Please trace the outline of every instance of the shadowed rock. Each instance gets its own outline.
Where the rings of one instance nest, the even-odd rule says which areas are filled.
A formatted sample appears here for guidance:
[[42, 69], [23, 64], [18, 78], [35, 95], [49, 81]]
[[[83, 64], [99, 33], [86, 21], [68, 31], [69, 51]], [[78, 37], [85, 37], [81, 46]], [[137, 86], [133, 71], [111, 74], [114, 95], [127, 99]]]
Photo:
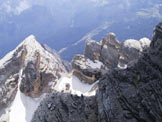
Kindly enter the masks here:
[[162, 107], [161, 109], [162, 103], [162, 89], [161, 91], [162, 83], [162, 62], [161, 64], [162, 59], [161, 55], [162, 49], [162, 33], [161, 29], [162, 25], [161, 23], [156, 27], [155, 32], [155, 34], [152, 41], [151, 46], [148, 50], [147, 52], [143, 53], [143, 55], [133, 66], [128, 68], [124, 70], [113, 70], [113, 71], [106, 74], [102, 79], [99, 84], [99, 88], [97, 96], [98, 100], [99, 117], [99, 121], [102, 122], [154, 122], [158, 122], [162, 121]]
[[32, 122], [98, 122], [97, 118], [98, 116], [97, 104], [96, 99], [95, 97], [89, 97], [81, 96], [81, 97], [74, 95], [69, 94], [55, 93], [55, 92], [50, 95], [47, 96], [45, 100], [41, 103], [34, 116]]

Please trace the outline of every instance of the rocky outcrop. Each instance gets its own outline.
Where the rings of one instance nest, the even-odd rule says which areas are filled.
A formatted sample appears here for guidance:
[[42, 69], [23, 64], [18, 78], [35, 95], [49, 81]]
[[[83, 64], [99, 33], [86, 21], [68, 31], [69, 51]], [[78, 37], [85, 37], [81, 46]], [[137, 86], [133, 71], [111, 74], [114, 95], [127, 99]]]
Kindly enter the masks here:
[[[82, 81], [86, 81], [88, 83], [93, 83], [99, 79], [107, 70], [111, 70], [117, 68], [124, 69], [128, 66], [130, 66], [136, 62], [141, 56], [143, 51], [147, 50], [150, 44], [150, 40], [146, 38], [143, 38], [138, 41], [136, 40], [131, 39], [127, 40], [122, 43], [120, 43], [117, 39], [116, 35], [113, 33], [109, 33], [106, 38], [104, 38], [99, 42], [94, 41], [96, 40], [87, 40], [86, 44], [85, 49], [84, 55], [76, 55], [73, 59], [72, 64], [73, 74], [80, 78]], [[100, 65], [102, 62], [102, 66], [100, 67], [96, 67], [97, 63], [95, 65], [95, 62], [100, 62]], [[87, 65], [90, 60], [92, 65], [93, 63], [93, 67]]]
[[63, 94], [54, 92], [50, 95], [47, 96], [43, 103], [40, 104], [40, 106], [35, 113], [32, 122], [98, 122], [97, 118], [98, 114], [96, 98], [94, 96], [92, 97], [88, 97], [82, 96], [80, 97], [76, 95], [67, 94]]
[[162, 75], [162, 62], [161, 64], [162, 59], [161, 55], [162, 47], [162, 23], [156, 27], [155, 32], [151, 45], [147, 52], [144, 52], [142, 56], [135, 65], [124, 70], [114, 70], [103, 77], [99, 84], [99, 91], [97, 95], [98, 101], [99, 117], [99, 121], [101, 122], [105, 122], [109, 121], [116, 122], [120, 121], [121, 122], [158, 122], [162, 121], [162, 117], [161, 115], [162, 111], [161, 107], [162, 103], [161, 104], [162, 99], [161, 95], [162, 93], [161, 89], [162, 85], [162, 79], [161, 81]]
[[142, 53], [142, 52], [146, 51], [149, 46], [150, 46], [150, 42], [151, 42], [150, 40], [146, 38], [143, 38], [139, 40], [129, 39], [125, 41], [121, 44], [121, 47], [122, 51], [121, 49], [122, 54], [121, 52], [119, 63], [121, 64], [125, 64], [129, 65], [131, 62], [135, 62], [136, 61], [141, 57]]
[[100, 62], [97, 60], [91, 61], [93, 60], [88, 59], [84, 59], [86, 58], [82, 55], [76, 55], [73, 60], [72, 62], [72, 66], [73, 70], [72, 71], [73, 75], [77, 76], [81, 81], [91, 84], [98, 80], [104, 73], [106, 67], [104, 66], [102, 62]]
[[88, 58], [92, 60], [99, 60], [101, 55], [100, 53], [101, 51], [101, 44], [97, 42], [94, 40], [87, 40], [85, 48], [85, 53], [84, 54], [85, 58]]

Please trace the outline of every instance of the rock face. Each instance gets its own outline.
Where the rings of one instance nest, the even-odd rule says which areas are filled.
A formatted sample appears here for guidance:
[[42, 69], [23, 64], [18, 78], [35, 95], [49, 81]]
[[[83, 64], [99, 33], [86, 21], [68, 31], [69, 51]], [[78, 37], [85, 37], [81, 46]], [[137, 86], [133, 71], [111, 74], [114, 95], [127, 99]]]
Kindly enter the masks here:
[[101, 44], [97, 42], [94, 40], [87, 40], [85, 50], [85, 57], [86, 57], [92, 60], [99, 60], [100, 58], [100, 57], [101, 53], [100, 55], [101, 49]]
[[162, 121], [162, 117], [161, 115], [162, 111], [161, 107], [162, 103], [161, 101], [162, 99], [161, 95], [162, 93], [161, 89], [162, 85], [162, 79], [161, 81], [162, 75], [162, 62], [161, 64], [162, 59], [161, 55], [162, 47], [162, 23], [156, 27], [155, 32], [151, 45], [147, 52], [143, 53], [143, 55], [134, 66], [133, 66], [121, 71], [119, 70], [114, 70], [103, 77], [99, 84], [99, 88], [97, 96], [98, 99], [99, 119], [100, 122], [105, 122], [109, 121], [118, 122], [118, 121], [123, 122], [158, 122]]
[[[28, 96], [34, 97], [38, 97], [44, 93], [49, 92], [50, 92], [51, 88], [50, 89], [49, 83], [52, 82], [56, 85], [56, 81], [61, 77], [61, 73], [65, 73], [66, 71], [64, 66], [61, 60], [57, 55], [56, 53], [52, 53], [44, 48], [36, 41], [34, 37], [30, 36], [32, 37], [27, 38], [23, 43], [23, 45], [26, 49], [26, 55], [24, 58], [25, 62], [24, 67], [23, 76], [20, 88], [21, 92], [27, 95]], [[32, 45], [30, 44], [28, 43], [32, 43]]]
[[162, 54], [161, 56], [162, 48], [162, 22], [156, 26], [155, 33], [152, 40], [150, 48], [149, 48], [142, 53], [137, 62], [130, 66], [125, 69], [117, 69], [109, 70], [100, 80], [98, 86], [99, 87], [96, 96], [91, 97], [87, 97], [81, 96], [80, 97], [67, 94], [58, 93], [54, 93], [50, 95], [42, 102], [34, 116], [32, 122], [161, 122], [162, 120], [162, 89], [161, 91], [162, 85]]
[[[43, 48], [35, 39], [34, 37], [29, 37], [23, 42], [23, 46], [27, 47], [26, 48], [26, 51], [25, 62], [24, 66], [23, 77], [20, 88], [21, 92], [25, 93], [28, 96], [34, 97], [38, 97], [44, 93], [49, 92], [50, 92], [51, 88], [51, 87], [49, 84], [50, 82], [54, 84], [56, 84], [56, 81], [61, 77], [61, 73], [65, 73], [66, 71], [66, 70], [61, 60], [57, 54], [48, 50], [46, 49], [48, 48]], [[30, 44], [28, 43], [32, 43], [32, 45]]]
[[23, 68], [22, 81], [20, 87], [21, 92], [28, 96], [36, 98], [43, 94], [51, 91], [52, 87], [52, 86], [48, 84], [55, 84], [60, 77], [62, 73], [66, 73], [66, 70], [61, 60], [57, 54], [54, 55], [41, 46], [36, 40], [34, 36], [30, 36], [24, 40], [18, 47], [9, 53], [2, 59], [0, 61], [0, 111], [8, 107], [13, 101], [15, 97], [17, 92], [18, 86], [19, 71]]
[[75, 56], [72, 62], [72, 66], [73, 70], [72, 71], [73, 75], [77, 76], [80, 80], [85, 82], [91, 84], [98, 80], [104, 73], [105, 69], [105, 67], [103, 63], [97, 60], [91, 61], [93, 60], [88, 59], [84, 59], [86, 58], [82, 55], [78, 55], [76, 56]]
[[[131, 39], [127, 40], [122, 43], [120, 43], [117, 39], [116, 35], [113, 33], [109, 33], [106, 38], [107, 39], [103, 38], [100, 42], [96, 42], [95, 40], [87, 40], [85, 48], [85, 52], [84, 55], [76, 55], [73, 60], [72, 63], [73, 74], [77, 76], [82, 80], [87, 81], [87, 83], [92, 83], [99, 79], [106, 71], [107, 70], [111, 70], [115, 68], [125, 68], [128, 66], [133, 64], [141, 55], [143, 51], [147, 50], [147, 49], [150, 45], [150, 40], [146, 38], [143, 38], [138, 41], [136, 40]], [[95, 65], [95, 62], [101, 62], [99, 63], [103, 65], [100, 67], [96, 67], [97, 63]], [[89, 61], [93, 62], [90, 64], [94, 64], [93, 67], [87, 65]]]
[[79, 97], [75, 95], [66, 94], [56, 93], [52, 93], [51, 95], [47, 96], [45, 100], [40, 106], [35, 113], [36, 113], [33, 118], [32, 122], [98, 122], [98, 120], [96, 119], [98, 115], [97, 109], [96, 98], [94, 97], [87, 97], [83, 96]]
[[[18, 79], [19, 75], [19, 71], [23, 62], [22, 61], [22, 57], [23, 53], [21, 52], [17, 53], [19, 52], [11, 52], [2, 60], [0, 60], [0, 110], [2, 110], [2, 109], [7, 107], [14, 99], [17, 91]], [[16, 49], [18, 50], [17, 51], [22, 49], [21, 47]], [[9, 57], [12, 55], [13, 55], [13, 57]]]

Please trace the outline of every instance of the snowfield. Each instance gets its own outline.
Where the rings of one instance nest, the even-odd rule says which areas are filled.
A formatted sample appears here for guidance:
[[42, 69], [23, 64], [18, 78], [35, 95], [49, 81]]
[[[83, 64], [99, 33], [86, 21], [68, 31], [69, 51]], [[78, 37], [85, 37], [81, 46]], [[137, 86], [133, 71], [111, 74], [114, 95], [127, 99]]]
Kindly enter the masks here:
[[98, 60], [96, 60], [93, 62], [92, 60], [88, 59], [86, 61], [86, 66], [87, 66], [93, 69], [99, 69], [103, 66], [104, 68], [104, 64]]
[[[18, 45], [16, 49], [12, 51], [8, 54], [1, 60], [0, 61], [0, 68], [3, 68], [6, 64], [9, 61], [14, 57], [14, 53], [17, 51], [19, 47], [24, 47], [28, 52], [26, 56], [25, 62], [25, 66], [27, 66], [27, 63], [31, 61], [36, 60], [36, 54], [34, 53], [39, 52], [41, 57], [40, 68], [49, 69], [45, 71], [48, 72], [52, 72], [59, 68], [65, 70], [63, 64], [58, 65], [61, 60], [59, 57], [55, 56], [51, 53], [50, 53], [46, 50], [38, 43], [33, 35], [27, 37], [22, 43]], [[24, 66], [19, 72], [18, 85], [17, 92], [14, 100], [10, 107], [6, 108], [9, 116], [9, 122], [31, 122], [33, 115], [40, 103], [42, 101], [46, 94], [44, 94], [39, 98], [34, 98], [27, 96], [20, 91], [20, 87], [22, 79], [23, 72]], [[86, 84], [85, 81], [81, 81], [75, 76], [67, 74], [68, 73], [64, 71], [65, 75], [59, 74], [62, 76], [61, 79], [57, 79], [57, 83], [56, 86], [54, 82], [49, 82], [49, 84], [48, 85], [52, 87], [59, 92], [63, 92], [62, 91], [81, 96], [82, 94], [86, 96], [92, 96], [96, 94], [97, 85], [98, 81], [93, 84]], [[86, 67], [95, 68], [101, 68], [103, 65], [103, 63], [96, 60], [94, 62], [88, 59], [87, 59], [86, 63]], [[22, 56], [21, 55], [22, 49], [19, 53], [18, 51], [18, 57]], [[1, 79], [4, 77], [0, 75]]]
[[[66, 77], [67, 76], [63, 77], [62, 77], [56, 86], [56, 90], [60, 92], [62, 91], [66, 92], [66, 91], [68, 92], [69, 90], [71, 94], [78, 94], [76, 95], [81, 96], [82, 94], [86, 96], [91, 96], [96, 94], [96, 91], [94, 89], [96, 88], [96, 84], [99, 82], [97, 81], [93, 84], [92, 85], [84, 83], [84, 82], [79, 80], [76, 76]], [[69, 89], [66, 88], [69, 87]]]
[[[44, 97], [46, 95], [40, 96], [42, 97], [35, 99], [37, 98], [32, 98], [27, 96], [22, 93], [21, 92], [19, 88], [21, 83], [22, 78], [21, 78], [23, 69], [19, 73], [19, 81], [17, 94], [13, 103], [10, 109], [10, 114], [9, 112], [10, 119], [9, 117], [9, 122], [31, 122], [32, 118], [33, 115], [40, 103]], [[86, 96], [91, 96], [96, 94], [96, 92], [95, 90], [97, 86], [95, 85], [99, 82], [98, 81], [91, 85], [85, 83], [81, 81], [75, 76], [72, 75], [71, 77], [66, 77], [66, 76], [61, 78], [58, 82], [55, 88], [58, 92], [62, 92], [63, 89], [66, 93], [67, 84], [69, 84], [69, 90], [71, 94], [77, 94], [79, 96], [83, 95], [82, 94]]]
[[19, 79], [18, 90], [14, 101], [10, 109], [10, 116], [9, 120], [11, 120], [8, 122], [31, 122], [32, 117], [35, 111], [39, 105], [41, 100], [43, 99], [43, 96], [37, 99], [36, 99], [26, 96], [22, 93], [21, 92], [19, 88], [21, 83], [21, 79], [22, 73], [23, 70], [21, 70], [19, 74]]

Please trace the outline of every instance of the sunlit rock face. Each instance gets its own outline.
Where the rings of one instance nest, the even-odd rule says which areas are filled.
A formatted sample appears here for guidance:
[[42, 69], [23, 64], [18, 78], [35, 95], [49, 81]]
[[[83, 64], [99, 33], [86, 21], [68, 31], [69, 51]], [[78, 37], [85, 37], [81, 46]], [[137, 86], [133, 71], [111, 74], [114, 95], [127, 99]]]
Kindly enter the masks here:
[[116, 68], [123, 69], [127, 68], [127, 66], [131, 66], [135, 62], [141, 57], [143, 51], [147, 50], [147, 49], [150, 45], [150, 40], [146, 38], [143, 38], [138, 41], [139, 40], [128, 39], [130, 40], [125, 40], [124, 42], [120, 43], [117, 38], [115, 34], [111, 32], [111, 33], [108, 34], [106, 38], [104, 38], [99, 42], [95, 42], [97, 41], [88, 39], [85, 46], [84, 55], [77, 55], [73, 58], [72, 63], [73, 74], [80, 78], [81, 80], [85, 81], [90, 84], [93, 83], [99, 79], [107, 70], [111, 70]]
[[105, 70], [106, 67], [105, 67], [103, 63], [97, 60], [94, 60], [94, 61], [87, 58], [87, 59], [82, 55], [78, 55], [76, 56], [75, 56], [72, 62], [72, 66], [73, 70], [72, 71], [73, 75], [77, 76], [80, 80], [85, 82], [91, 84], [98, 80], [103, 74]]
[[49, 52], [45, 49], [38, 43], [33, 35], [32, 35], [27, 38], [19, 45], [12, 51], [6, 55], [3, 59], [0, 60], [0, 110], [4, 109], [10, 105], [13, 101], [16, 95], [18, 87], [19, 72], [22, 68], [23, 72], [22, 75], [22, 79], [20, 87], [21, 92], [28, 96], [33, 97], [38, 97], [42, 95], [44, 93], [50, 92], [52, 88], [52, 86], [48, 83], [53, 84], [58, 81], [57, 80], [61, 77], [61, 74], [66, 72], [66, 70], [61, 60], [57, 54], [55, 56]]
[[23, 49], [18, 51], [16, 50], [18, 53], [22, 52], [21, 59], [22, 57], [22, 61], [21, 68], [23, 68], [23, 76], [22, 81], [20, 87], [21, 92], [27, 95], [28, 96], [34, 97], [38, 97], [44, 93], [49, 92], [50, 92], [52, 86], [48, 85], [52, 81], [54, 85], [61, 76], [61, 72], [62, 73], [66, 72], [65, 68], [59, 56], [55, 56], [46, 50], [36, 41], [35, 37], [31, 35], [22, 42], [18, 47]]

